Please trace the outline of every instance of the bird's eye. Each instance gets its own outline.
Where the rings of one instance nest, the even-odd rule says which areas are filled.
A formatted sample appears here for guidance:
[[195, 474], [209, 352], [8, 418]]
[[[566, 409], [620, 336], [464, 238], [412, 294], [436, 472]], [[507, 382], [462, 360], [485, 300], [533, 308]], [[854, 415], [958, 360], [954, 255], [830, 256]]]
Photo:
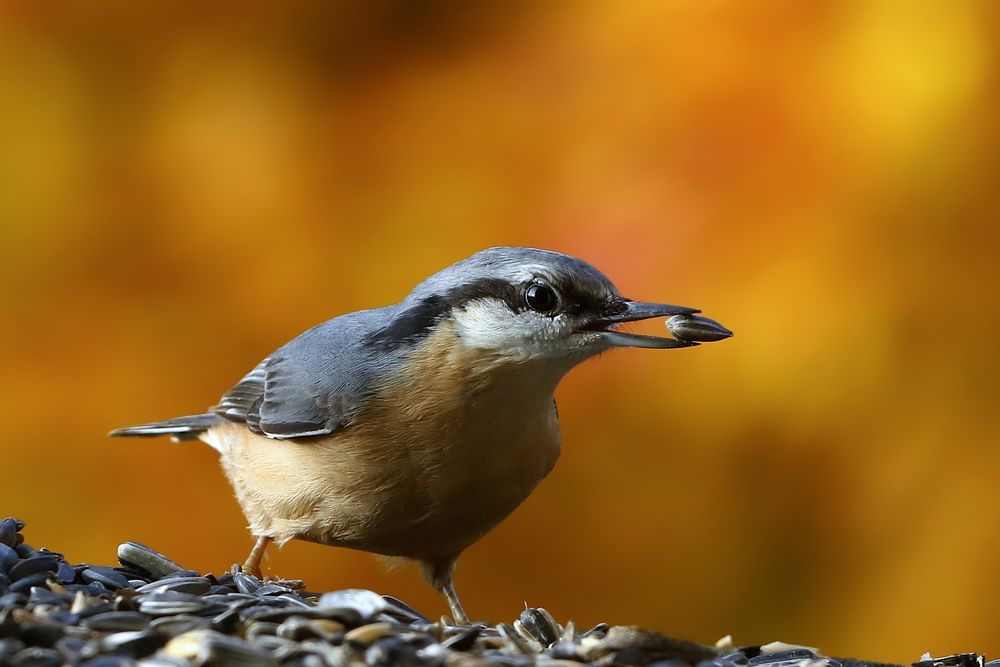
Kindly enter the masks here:
[[545, 314], [550, 313], [558, 306], [558, 296], [552, 288], [546, 285], [539, 283], [533, 283], [526, 288], [525, 295], [525, 302], [528, 307], [537, 312]]

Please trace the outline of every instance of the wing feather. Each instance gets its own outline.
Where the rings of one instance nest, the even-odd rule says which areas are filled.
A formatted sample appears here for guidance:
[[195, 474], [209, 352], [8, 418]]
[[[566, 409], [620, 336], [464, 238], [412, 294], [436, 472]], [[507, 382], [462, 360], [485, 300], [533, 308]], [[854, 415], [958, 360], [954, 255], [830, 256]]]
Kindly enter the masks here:
[[374, 382], [385, 375], [398, 361], [400, 355], [388, 354], [379, 335], [400, 311], [399, 305], [381, 309], [356, 312], [330, 320], [305, 332], [268, 356], [222, 397], [212, 412], [230, 421], [246, 424], [251, 431], [275, 439], [304, 438], [332, 433], [349, 425], [366, 398], [370, 395]]

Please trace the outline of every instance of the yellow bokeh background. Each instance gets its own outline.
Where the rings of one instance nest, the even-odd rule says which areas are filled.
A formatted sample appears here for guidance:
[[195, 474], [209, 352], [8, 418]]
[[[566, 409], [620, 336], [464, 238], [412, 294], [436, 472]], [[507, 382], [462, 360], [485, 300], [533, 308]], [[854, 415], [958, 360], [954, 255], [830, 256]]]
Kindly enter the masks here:
[[[199, 444], [106, 439], [106, 430], [203, 410], [276, 346], [313, 324], [346, 311], [398, 301], [422, 277], [487, 245], [533, 245], [575, 254], [600, 267], [632, 298], [696, 305], [737, 332], [732, 340], [691, 350], [617, 352], [580, 366], [558, 389], [565, 452], [554, 472], [516, 513], [463, 556], [457, 585], [473, 617], [510, 621], [528, 602], [579, 624], [636, 623], [707, 643], [729, 632], [743, 645], [779, 639], [819, 646], [829, 654], [911, 662], [923, 652], [1000, 651], [1000, 413], [1000, 231], [998, 81], [1000, 4], [928, 0], [752, 3], [688, 0], [471, 3], [448, 1], [176, 3], [78, 0], [0, 3], [0, 343], [3, 354], [0, 514], [25, 518], [29, 543], [62, 551], [73, 561], [111, 562], [118, 542], [138, 539], [197, 569], [219, 572], [244, 556], [251, 539], [212, 450]], [[412, 568], [388, 573], [370, 555], [295, 542], [269, 556], [268, 573], [306, 579], [313, 589], [363, 587], [397, 595], [435, 617], [445, 605]]]

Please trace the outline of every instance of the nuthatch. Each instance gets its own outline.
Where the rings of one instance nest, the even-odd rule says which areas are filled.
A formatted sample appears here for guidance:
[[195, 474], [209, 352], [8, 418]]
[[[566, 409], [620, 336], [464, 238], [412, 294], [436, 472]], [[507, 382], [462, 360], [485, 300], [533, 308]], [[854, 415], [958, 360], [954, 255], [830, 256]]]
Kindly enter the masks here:
[[620, 323], [662, 316], [692, 315], [697, 309], [627, 300], [601, 272], [577, 258], [537, 248], [499, 247], [483, 250], [425, 279], [399, 304], [341, 315], [304, 332], [264, 359], [208, 412], [112, 431], [115, 436], [171, 435], [177, 440], [200, 439], [216, 449], [256, 542], [242, 569], [257, 576], [266, 545], [298, 539], [418, 560], [428, 581], [446, 597], [456, 622], [469, 623], [454, 589], [452, 576], [457, 557], [513, 511], [552, 469], [560, 453], [561, 438], [553, 393], [562, 376], [579, 363], [614, 347], [679, 348], [732, 335], [715, 322], [704, 338], [672, 339], [616, 331]]

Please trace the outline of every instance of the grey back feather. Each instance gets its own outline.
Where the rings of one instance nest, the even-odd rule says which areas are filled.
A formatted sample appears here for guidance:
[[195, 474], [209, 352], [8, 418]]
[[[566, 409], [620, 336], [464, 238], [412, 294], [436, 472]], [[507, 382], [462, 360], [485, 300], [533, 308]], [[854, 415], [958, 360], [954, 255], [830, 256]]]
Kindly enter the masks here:
[[325, 322], [303, 333], [271, 354], [224, 396], [213, 411], [230, 421], [243, 422], [253, 432], [277, 439], [307, 437], [328, 434], [348, 425], [376, 381], [390, 371], [398, 357], [381, 353], [367, 342], [386, 320], [391, 320], [400, 307], [391, 306], [386, 308], [350, 313]]

